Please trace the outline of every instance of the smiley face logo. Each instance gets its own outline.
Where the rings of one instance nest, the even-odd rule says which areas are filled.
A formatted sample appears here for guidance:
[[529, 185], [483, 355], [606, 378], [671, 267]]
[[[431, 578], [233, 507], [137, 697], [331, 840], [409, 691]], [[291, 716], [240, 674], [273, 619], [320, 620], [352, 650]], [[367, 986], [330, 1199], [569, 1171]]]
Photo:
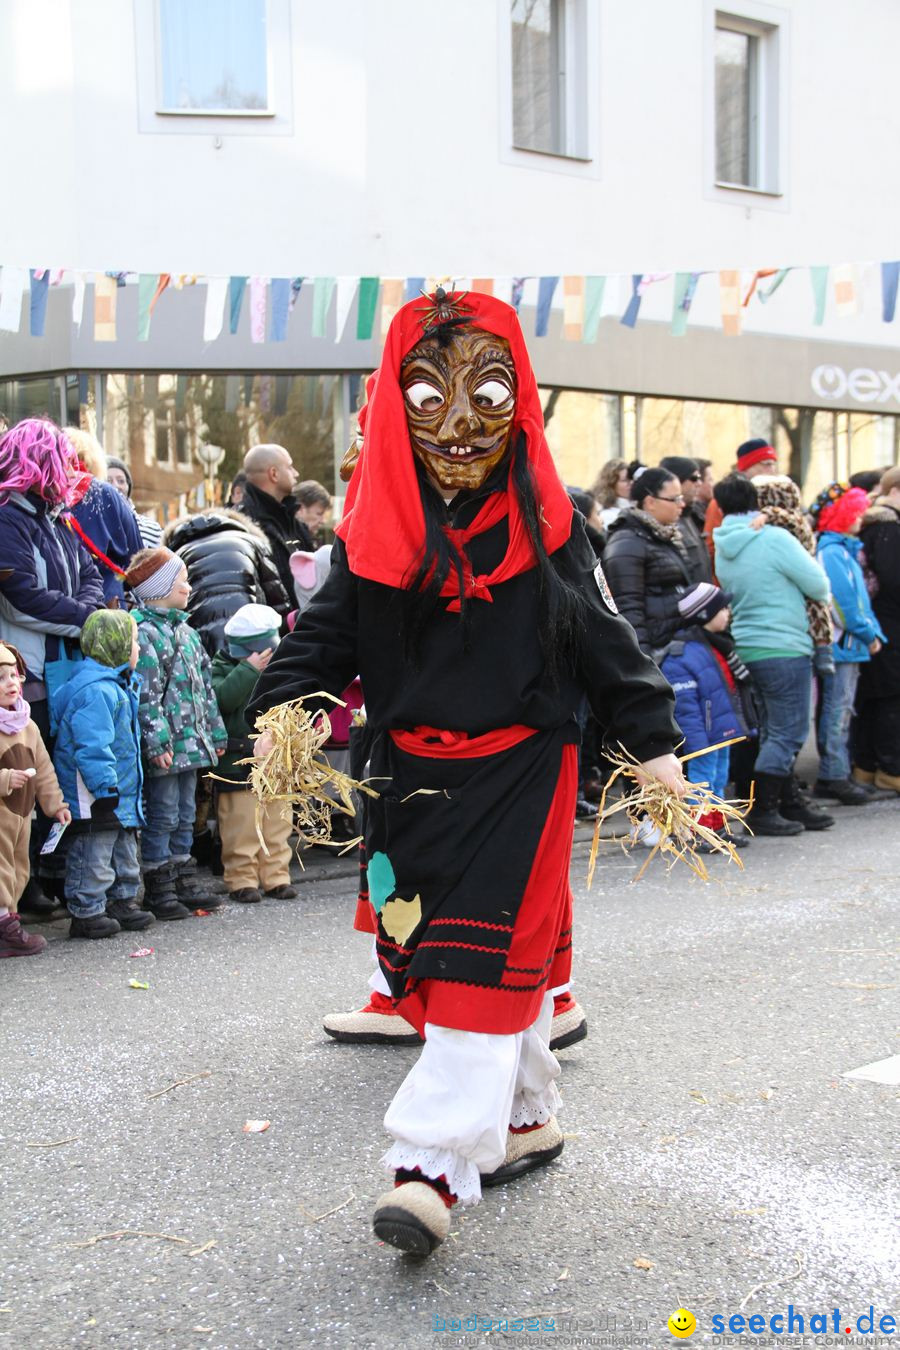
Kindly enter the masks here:
[[685, 1339], [691, 1336], [697, 1328], [697, 1322], [693, 1313], [683, 1307], [676, 1310], [668, 1320], [667, 1326], [673, 1336], [680, 1339]]

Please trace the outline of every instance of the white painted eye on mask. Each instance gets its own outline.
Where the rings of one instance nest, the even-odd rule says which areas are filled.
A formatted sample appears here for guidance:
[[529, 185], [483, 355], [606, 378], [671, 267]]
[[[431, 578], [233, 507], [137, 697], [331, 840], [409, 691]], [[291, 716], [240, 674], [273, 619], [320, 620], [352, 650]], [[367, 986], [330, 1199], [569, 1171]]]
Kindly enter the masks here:
[[416, 381], [404, 390], [404, 396], [411, 406], [417, 410], [429, 412], [434, 411], [444, 403], [444, 396], [438, 388], [424, 381]]
[[508, 385], [498, 380], [489, 380], [476, 387], [474, 395], [474, 400], [477, 405], [484, 407], [499, 408], [512, 399], [513, 394]]

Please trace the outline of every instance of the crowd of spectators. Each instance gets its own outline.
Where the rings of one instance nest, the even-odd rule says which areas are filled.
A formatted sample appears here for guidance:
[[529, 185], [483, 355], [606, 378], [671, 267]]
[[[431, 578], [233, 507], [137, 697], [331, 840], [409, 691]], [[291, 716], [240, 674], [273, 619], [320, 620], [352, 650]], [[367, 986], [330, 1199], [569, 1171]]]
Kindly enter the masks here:
[[[232, 900], [290, 899], [290, 817], [274, 807], [262, 816], [263, 848], [241, 761], [250, 747], [244, 712], [258, 674], [327, 576], [331, 550], [317, 539], [332, 503], [325, 487], [300, 478], [287, 450], [267, 443], [250, 449], [222, 507], [207, 508], [162, 526], [133, 508], [131, 471], [84, 431], [28, 418], [0, 436], [0, 851], [6, 863], [0, 894], [0, 957], [37, 954], [47, 944], [26, 925], [66, 907], [73, 937], [105, 937], [216, 908], [223, 890], [197, 858], [215, 865]], [[753, 834], [790, 835], [832, 826], [831, 808], [900, 797], [900, 467], [829, 484], [804, 507], [799, 486], [780, 472], [774, 447], [759, 438], [737, 447], [734, 470], [716, 482], [710, 460], [668, 455], [655, 466], [610, 459], [591, 489], [570, 489], [598, 561], [597, 577], [673, 686], [691, 781], [708, 783], [717, 796], [754, 797], [748, 822]], [[602, 748], [586, 702], [579, 715], [584, 737], [578, 815], [590, 819], [603, 784]], [[799, 781], [795, 766], [812, 731], [819, 771], [811, 785]], [[712, 810], [700, 823], [722, 833], [726, 822]]]

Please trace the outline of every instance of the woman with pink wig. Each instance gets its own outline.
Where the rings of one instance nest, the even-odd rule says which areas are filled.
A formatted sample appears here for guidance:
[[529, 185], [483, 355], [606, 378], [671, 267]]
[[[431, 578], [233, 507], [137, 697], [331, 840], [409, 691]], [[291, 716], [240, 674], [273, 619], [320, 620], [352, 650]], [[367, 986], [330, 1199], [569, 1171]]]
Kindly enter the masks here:
[[[49, 747], [52, 743], [48, 710], [48, 682], [68, 657], [76, 653], [80, 631], [89, 614], [104, 604], [100, 574], [83, 544], [67, 523], [66, 509], [78, 490], [79, 467], [76, 454], [66, 435], [48, 419], [32, 418], [17, 423], [0, 438], [0, 640], [12, 644], [21, 654], [26, 668], [23, 696], [31, 706], [31, 716]], [[18, 907], [29, 912], [46, 913], [52, 906], [31, 882]], [[32, 842], [46, 833], [47, 823], [42, 820]]]
[[872, 609], [859, 556], [863, 547], [858, 535], [862, 518], [870, 506], [866, 492], [847, 483], [834, 482], [824, 489], [810, 509], [818, 536], [817, 556], [829, 579], [835, 635], [833, 647], [835, 671], [820, 678], [817, 732], [820, 767], [814, 794], [847, 805], [862, 805], [881, 794], [869, 786], [851, 780], [848, 742], [860, 668], [879, 652], [886, 637]]

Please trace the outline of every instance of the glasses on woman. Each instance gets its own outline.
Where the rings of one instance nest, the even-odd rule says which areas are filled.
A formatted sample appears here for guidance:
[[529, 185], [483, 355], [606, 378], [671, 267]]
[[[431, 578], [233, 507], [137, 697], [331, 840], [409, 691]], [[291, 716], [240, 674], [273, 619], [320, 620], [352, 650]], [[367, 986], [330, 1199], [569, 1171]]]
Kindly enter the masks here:
[[660, 496], [656, 494], [647, 494], [657, 500], [670, 503], [684, 503], [685, 499], [684, 494], [679, 494], [669, 497]]

